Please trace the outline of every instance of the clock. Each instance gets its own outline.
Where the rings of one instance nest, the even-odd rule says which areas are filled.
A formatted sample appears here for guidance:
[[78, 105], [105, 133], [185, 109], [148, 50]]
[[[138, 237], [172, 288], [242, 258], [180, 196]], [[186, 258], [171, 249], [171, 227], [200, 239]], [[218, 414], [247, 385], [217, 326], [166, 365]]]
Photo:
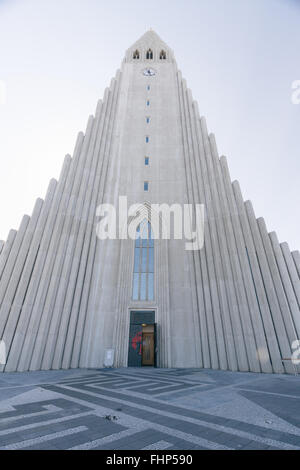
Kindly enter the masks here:
[[146, 76], [154, 76], [156, 73], [154, 69], [150, 68], [147, 68], [143, 70], [143, 74]]

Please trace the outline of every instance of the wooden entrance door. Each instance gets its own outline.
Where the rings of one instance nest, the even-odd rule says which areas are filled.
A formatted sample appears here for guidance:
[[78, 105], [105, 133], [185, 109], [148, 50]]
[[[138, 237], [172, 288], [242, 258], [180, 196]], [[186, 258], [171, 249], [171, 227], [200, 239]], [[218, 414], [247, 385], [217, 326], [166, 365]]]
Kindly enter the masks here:
[[130, 318], [129, 340], [128, 357], [128, 366], [136, 367], [145, 366], [156, 366], [156, 336], [155, 311], [130, 311]]
[[154, 332], [143, 332], [142, 341], [142, 365], [145, 366], [154, 366]]

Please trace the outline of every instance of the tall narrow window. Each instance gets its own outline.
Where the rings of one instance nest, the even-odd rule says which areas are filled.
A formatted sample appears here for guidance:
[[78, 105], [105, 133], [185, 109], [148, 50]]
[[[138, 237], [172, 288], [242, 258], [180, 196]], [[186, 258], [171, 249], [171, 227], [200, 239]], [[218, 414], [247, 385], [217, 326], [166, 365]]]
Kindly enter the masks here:
[[160, 60], [165, 60], [166, 58], [166, 53], [163, 49], [160, 53]]
[[148, 107], [150, 105], [150, 101], [148, 99], [146, 103]]
[[144, 184], [144, 191], [148, 191], [149, 187], [148, 181], [145, 181]]
[[146, 118], [146, 122], [147, 124], [150, 123], [150, 118], [148, 115]]
[[149, 164], [149, 157], [145, 157], [145, 165], [148, 166]]
[[154, 243], [151, 225], [147, 220], [143, 220], [137, 229], [136, 236], [134, 258], [134, 270], [133, 279], [132, 300], [139, 300], [150, 301], [154, 299]]
[[151, 60], [153, 59], [153, 51], [151, 49], [147, 49], [149, 50], [146, 52], [146, 59]]
[[149, 136], [146, 136], [146, 140], [145, 138], [147, 144], [148, 142], [149, 144]]
[[133, 59], [139, 59], [140, 55], [139, 57], [139, 51], [137, 50], [133, 52]]
[[147, 88], [148, 92], [150, 89], [150, 85], [148, 85]]

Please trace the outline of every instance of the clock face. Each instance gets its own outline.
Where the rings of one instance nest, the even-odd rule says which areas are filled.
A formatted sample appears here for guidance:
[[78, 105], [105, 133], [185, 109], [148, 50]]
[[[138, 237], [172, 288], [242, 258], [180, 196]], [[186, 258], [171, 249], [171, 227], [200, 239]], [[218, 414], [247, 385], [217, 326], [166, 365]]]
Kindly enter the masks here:
[[155, 70], [154, 70], [151, 68], [146, 68], [143, 72], [144, 75], [147, 76], [154, 76], [156, 74]]

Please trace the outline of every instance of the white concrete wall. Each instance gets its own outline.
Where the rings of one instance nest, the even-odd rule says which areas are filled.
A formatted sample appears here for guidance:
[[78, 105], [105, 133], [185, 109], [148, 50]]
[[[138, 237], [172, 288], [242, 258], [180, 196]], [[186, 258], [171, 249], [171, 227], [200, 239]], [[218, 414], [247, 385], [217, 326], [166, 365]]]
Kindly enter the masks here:
[[[158, 327], [158, 365], [162, 367], [199, 367], [260, 372], [293, 372], [290, 364], [283, 365], [281, 359], [291, 356], [291, 342], [300, 336], [300, 253], [291, 251], [286, 243], [279, 243], [275, 233], [268, 234], [264, 221], [256, 218], [250, 202], [244, 203], [237, 181], [232, 184], [225, 157], [219, 157], [214, 136], [208, 134], [205, 119], [199, 115], [198, 107], [177, 68], [172, 51], [152, 32], [148, 32], [127, 51], [125, 60], [98, 105], [94, 116], [90, 116], [85, 134], [79, 133], [72, 158], [66, 155], [59, 181], [51, 180], [45, 200], [37, 200], [32, 216], [24, 216], [18, 231], [11, 231], [6, 242], [0, 242], [0, 338], [5, 340], [8, 353], [6, 371], [42, 370], [76, 367], [102, 367], [105, 347], [115, 348], [115, 366], [127, 366], [130, 309], [154, 310]], [[129, 204], [140, 203], [144, 212], [151, 203], [203, 203], [205, 207], [205, 242], [202, 250], [191, 252], [185, 251], [185, 240], [155, 240], [155, 299], [150, 302], [132, 301], [134, 242], [130, 240], [99, 241], [96, 236], [96, 208], [101, 202], [117, 204], [119, 195], [127, 195]], [[155, 77], [145, 77], [142, 72], [148, 65], [156, 71]], [[155, 55], [152, 61], [145, 61], [146, 50], [150, 47]], [[133, 61], [131, 52], [140, 49], [140, 60]], [[159, 61], [159, 52], [164, 49], [168, 59]], [[149, 181], [149, 192], [144, 191], [144, 181]], [[145, 155], [151, 160], [149, 166], [144, 165]]]

